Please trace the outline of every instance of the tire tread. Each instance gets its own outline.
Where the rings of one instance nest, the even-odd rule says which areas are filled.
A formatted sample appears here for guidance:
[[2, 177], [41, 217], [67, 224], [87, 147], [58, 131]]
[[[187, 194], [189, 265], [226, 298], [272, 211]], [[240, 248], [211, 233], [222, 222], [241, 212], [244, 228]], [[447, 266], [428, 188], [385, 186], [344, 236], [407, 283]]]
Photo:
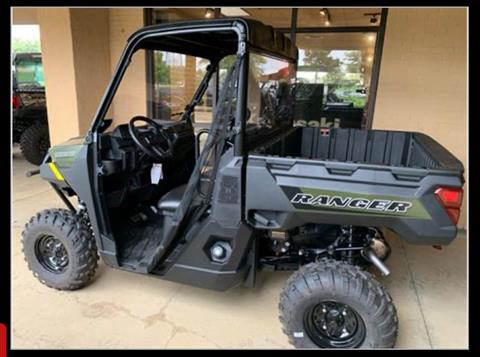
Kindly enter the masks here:
[[19, 141], [20, 147], [22, 154], [26, 160], [35, 165], [40, 165], [42, 162], [47, 152], [42, 153], [37, 146], [36, 143], [43, 138], [49, 141], [49, 137], [48, 124], [42, 121], [39, 121], [29, 126], [22, 134]]
[[[91, 228], [82, 217], [66, 209], [47, 209], [38, 213], [30, 219], [22, 233], [22, 250], [29, 269], [38, 280], [48, 287], [60, 290], [76, 290], [86, 285], [94, 278], [98, 263], [99, 257], [94, 236]], [[29, 237], [28, 233], [32, 228], [39, 224], [47, 224], [54, 225], [62, 231], [68, 230], [65, 236], [72, 241], [75, 254], [68, 259], [77, 259], [77, 269], [72, 275], [74, 278], [66, 285], [56, 286], [43, 279], [38, 272], [34, 270], [27, 258], [25, 256], [25, 245]]]
[[[382, 284], [375, 280], [373, 275], [357, 266], [352, 265], [345, 262], [328, 259], [321, 259], [317, 262], [304, 265], [289, 277], [280, 295], [279, 308], [280, 312], [279, 317], [282, 326], [282, 330], [288, 337], [290, 343], [296, 347], [302, 347], [293, 336], [291, 323], [294, 318], [293, 314], [299, 303], [299, 299], [297, 297], [308, 290], [309, 294], [313, 294], [315, 290], [324, 290], [329, 285], [336, 293], [342, 293], [349, 297], [361, 297], [369, 311], [375, 311], [370, 315], [378, 326], [380, 339], [371, 346], [361, 346], [369, 348], [375, 347], [386, 348], [393, 347], [396, 340], [398, 328], [398, 320], [392, 299]], [[314, 280], [317, 289], [308, 284]], [[329, 284], [325, 284], [325, 280], [330, 280]], [[302, 285], [309, 287], [305, 290]]]

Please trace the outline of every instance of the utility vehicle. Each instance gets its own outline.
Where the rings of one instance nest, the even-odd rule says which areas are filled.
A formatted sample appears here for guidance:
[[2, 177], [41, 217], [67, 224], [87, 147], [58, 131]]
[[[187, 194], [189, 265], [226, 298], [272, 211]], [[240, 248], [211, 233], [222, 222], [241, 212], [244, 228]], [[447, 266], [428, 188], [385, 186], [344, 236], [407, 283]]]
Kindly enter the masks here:
[[13, 74], [12, 102], [13, 130], [13, 143], [19, 143], [22, 154], [26, 160], [35, 165], [40, 165], [44, 158], [50, 145], [45, 96], [45, 92], [41, 54], [39, 53], [15, 53], [13, 56], [13, 66], [12, 70]]
[[[225, 290], [238, 284], [253, 288], [259, 269], [294, 271], [280, 295], [280, 321], [292, 344], [297, 347], [385, 348], [395, 346], [398, 322], [395, 307], [387, 291], [366, 269], [369, 264], [385, 275], [390, 272], [384, 262], [391, 250], [382, 233], [389, 230], [411, 244], [446, 245], [455, 238], [462, 195], [463, 167], [457, 159], [433, 139], [421, 133], [335, 128], [293, 126], [295, 71], [298, 51], [285, 36], [258, 22], [237, 18], [195, 21], [145, 27], [130, 37], [87, 134], [51, 148], [39, 170], [69, 209], [47, 209], [32, 217], [23, 233], [23, 249], [29, 267], [41, 282], [56, 289], [73, 290], [85, 286], [94, 276], [99, 255], [111, 267], [210, 289]], [[156, 66], [171, 64], [170, 76], [178, 76], [180, 69], [203, 68], [203, 77], [183, 113], [171, 113], [172, 118], [152, 118], [145, 114], [145, 103], [152, 95], [136, 82], [138, 73], [143, 76], [145, 60], [151, 53]], [[209, 129], [195, 132], [196, 107], [212, 82], [219, 92]], [[161, 64], [155, 61], [155, 51], [165, 51]], [[72, 205], [71, 196], [77, 196], [78, 204]], [[132, 100], [134, 94], [139, 94], [140, 102]]]

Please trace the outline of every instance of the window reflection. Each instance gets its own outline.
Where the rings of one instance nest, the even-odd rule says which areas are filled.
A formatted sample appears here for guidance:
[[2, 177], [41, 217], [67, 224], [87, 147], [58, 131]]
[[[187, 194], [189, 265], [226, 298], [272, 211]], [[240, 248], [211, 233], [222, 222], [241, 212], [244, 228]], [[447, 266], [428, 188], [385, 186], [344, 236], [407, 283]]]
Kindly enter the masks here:
[[[195, 92], [206, 73], [209, 60], [182, 54], [163, 51], [154, 51], [154, 55], [153, 114], [155, 118], [165, 120], [177, 120], [181, 118], [181, 114], [192, 98]], [[211, 85], [199, 103], [195, 108], [192, 119], [196, 122], [210, 122], [211, 120], [213, 101], [213, 94]]]
[[297, 124], [312, 126], [335, 126], [359, 128], [365, 123], [368, 106], [368, 98], [376, 37], [374, 33], [312, 33], [297, 34], [297, 44], [299, 51], [295, 116]]
[[293, 95], [293, 85], [295, 77], [295, 71], [294, 66], [287, 61], [278, 59], [255, 53], [251, 53], [249, 67], [248, 95], [247, 102], [249, 117], [247, 122], [247, 126], [267, 127], [270, 128], [286, 124], [292, 119]]

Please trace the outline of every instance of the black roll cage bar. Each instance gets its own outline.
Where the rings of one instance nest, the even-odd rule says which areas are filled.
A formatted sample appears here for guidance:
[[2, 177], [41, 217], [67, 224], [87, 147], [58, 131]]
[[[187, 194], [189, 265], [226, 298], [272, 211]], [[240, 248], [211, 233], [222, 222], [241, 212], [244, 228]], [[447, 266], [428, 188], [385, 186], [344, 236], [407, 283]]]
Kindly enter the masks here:
[[195, 107], [201, 100], [201, 99], [208, 88], [209, 81], [215, 73], [219, 62], [218, 61], [211, 63], [207, 66], [207, 71], [200, 83], [194, 94], [192, 99], [188, 105], [185, 108], [180, 121], [187, 121], [191, 122], [191, 115]]

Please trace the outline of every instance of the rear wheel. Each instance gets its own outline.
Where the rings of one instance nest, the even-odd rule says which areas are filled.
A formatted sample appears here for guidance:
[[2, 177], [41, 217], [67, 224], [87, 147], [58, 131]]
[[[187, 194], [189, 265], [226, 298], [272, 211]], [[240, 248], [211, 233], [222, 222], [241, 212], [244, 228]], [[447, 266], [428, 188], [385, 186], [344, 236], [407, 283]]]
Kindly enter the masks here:
[[62, 290], [74, 290], [83, 287], [93, 279], [98, 263], [99, 256], [91, 228], [83, 217], [64, 209], [49, 209], [41, 212], [31, 218], [22, 234], [23, 253], [29, 268], [40, 282], [50, 287]]
[[394, 346], [396, 340], [398, 325], [396, 311], [391, 298], [383, 286], [374, 279], [372, 275], [355, 266], [339, 261], [325, 259], [315, 263], [307, 264], [294, 273], [288, 280], [281, 294], [280, 301], [280, 320], [290, 341], [297, 348], [389, 348]]
[[38, 122], [28, 127], [22, 134], [20, 138], [20, 148], [23, 155], [26, 160], [35, 165], [40, 165], [42, 162], [50, 146], [49, 133], [47, 124], [42, 122]]

